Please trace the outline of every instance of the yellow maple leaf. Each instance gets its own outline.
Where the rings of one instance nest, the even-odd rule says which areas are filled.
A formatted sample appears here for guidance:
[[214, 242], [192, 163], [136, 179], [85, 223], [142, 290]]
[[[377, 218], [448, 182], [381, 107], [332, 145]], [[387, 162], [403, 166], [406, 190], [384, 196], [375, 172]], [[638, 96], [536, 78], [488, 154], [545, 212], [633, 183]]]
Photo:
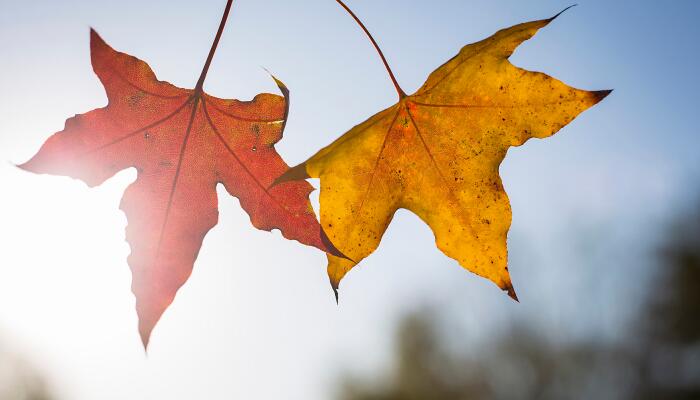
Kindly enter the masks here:
[[553, 135], [582, 112], [602, 100], [610, 91], [587, 91], [573, 88], [545, 74], [521, 69], [507, 61], [515, 48], [557, 17], [525, 23], [501, 30], [485, 40], [463, 47], [457, 55], [433, 72], [422, 87], [413, 95], [406, 95], [397, 83], [381, 51], [360, 21], [341, 1], [337, 0], [356, 20], [369, 36], [385, 63], [399, 95], [398, 103], [376, 114], [354, 128], [301, 164], [293, 168], [278, 179], [277, 183], [313, 177], [321, 181], [320, 208], [322, 226], [332, 241], [347, 258], [328, 255], [328, 273], [334, 290], [347, 272], [376, 249], [395, 212], [401, 208], [414, 212], [432, 229], [439, 249], [466, 269], [490, 280], [517, 300], [508, 271], [506, 239], [511, 222], [511, 209], [499, 175], [499, 167], [509, 147], [521, 145], [530, 138], [543, 138]]

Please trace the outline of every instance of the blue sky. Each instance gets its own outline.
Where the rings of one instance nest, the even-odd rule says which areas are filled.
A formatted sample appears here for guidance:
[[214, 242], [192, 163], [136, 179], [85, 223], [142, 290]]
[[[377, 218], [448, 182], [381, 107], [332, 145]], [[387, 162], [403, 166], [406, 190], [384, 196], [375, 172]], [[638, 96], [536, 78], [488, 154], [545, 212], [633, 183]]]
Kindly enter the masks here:
[[[0, 2], [0, 166], [3, 194], [0, 198], [0, 304], [0, 338], [36, 364], [64, 399], [206, 398], [325, 399], [339, 370], [373, 370], [387, 363], [393, 323], [403, 313], [427, 303], [436, 304], [459, 324], [459, 339], [472, 344], [516, 319], [537, 325], [558, 341], [589, 335], [620, 336], [631, 310], [649, 287], [650, 246], [663, 234], [662, 222], [698, 192], [700, 134], [696, 123], [700, 85], [697, 73], [700, 3], [693, 1], [583, 1], [519, 48], [510, 61], [521, 67], [545, 72], [573, 86], [593, 90], [614, 88], [614, 93], [548, 140], [535, 140], [510, 151], [500, 170], [515, 213], [509, 241], [512, 275], [522, 304], [515, 304], [491, 284], [470, 274], [436, 250], [431, 232], [412, 213], [400, 211], [376, 252], [345, 278], [338, 308], [327, 283], [324, 255], [271, 234], [254, 230], [234, 199], [219, 191], [221, 219], [204, 243], [192, 277], [154, 332], [149, 358], [144, 357], [137, 336], [123, 228], [126, 220], [117, 208], [122, 190], [136, 175], [127, 170], [95, 190], [67, 178], [33, 176], [11, 167], [32, 155], [50, 134], [61, 129], [66, 118], [105, 105], [106, 97], [89, 64], [88, 31], [93, 26], [111, 46], [147, 61], [160, 78], [186, 88], [195, 85], [226, 1], [65, 1]], [[261, 91], [277, 92], [263, 66], [285, 81], [292, 91], [291, 113], [285, 136], [277, 148], [290, 165], [298, 163], [358, 123], [396, 101], [392, 85], [367, 39], [334, 1], [237, 0], [204, 88], [218, 97], [248, 99]], [[571, 3], [560, 1], [348, 1], [380, 44], [406, 92], [418, 89], [430, 72], [466, 45], [512, 24], [551, 16]]]

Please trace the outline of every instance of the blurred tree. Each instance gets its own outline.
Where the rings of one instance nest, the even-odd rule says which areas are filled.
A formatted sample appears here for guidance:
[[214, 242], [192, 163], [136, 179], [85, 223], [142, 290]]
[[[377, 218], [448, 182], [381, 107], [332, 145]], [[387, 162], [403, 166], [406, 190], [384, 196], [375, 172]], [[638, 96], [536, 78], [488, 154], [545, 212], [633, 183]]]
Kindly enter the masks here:
[[700, 207], [674, 224], [660, 254], [656, 278], [647, 302], [640, 307], [638, 322], [629, 328], [625, 342], [608, 343], [597, 341], [586, 343], [562, 344], [547, 339], [546, 332], [537, 332], [523, 324], [518, 324], [510, 331], [497, 337], [474, 355], [448, 349], [432, 312], [422, 312], [409, 316], [399, 325], [395, 363], [385, 379], [372, 381], [364, 378], [346, 377], [342, 381], [339, 398], [345, 400], [415, 400], [438, 399], [450, 400], [533, 399], [545, 400], [612, 399], [700, 399]]
[[659, 267], [648, 305], [640, 310], [640, 331], [639, 349], [641, 372], [641, 383], [635, 397], [639, 399], [700, 399], [700, 206], [696, 210], [681, 218], [671, 227], [666, 245], [661, 250]]

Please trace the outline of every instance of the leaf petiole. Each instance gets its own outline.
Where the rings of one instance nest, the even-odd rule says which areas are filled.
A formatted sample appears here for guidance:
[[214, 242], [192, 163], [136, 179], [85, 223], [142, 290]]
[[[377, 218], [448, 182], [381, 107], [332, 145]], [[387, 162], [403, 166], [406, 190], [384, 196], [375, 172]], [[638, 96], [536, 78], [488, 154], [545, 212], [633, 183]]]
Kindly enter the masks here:
[[343, 7], [358, 24], [363, 30], [370, 40], [381, 58], [384, 65], [387, 71], [400, 99], [407, 97], [406, 93], [403, 90], [398, 83], [396, 78], [385, 57], [381, 49], [369, 31], [363, 23], [349, 7], [341, 0], [336, 0], [337, 3]]
[[203, 89], [203, 85], [205, 80], [212, 61], [220, 40], [228, 18], [231, 8], [232, 8], [233, 0], [228, 0], [216, 35], [207, 58], [197, 83], [195, 87], [195, 92], [194, 96], [198, 96], [202, 93]]

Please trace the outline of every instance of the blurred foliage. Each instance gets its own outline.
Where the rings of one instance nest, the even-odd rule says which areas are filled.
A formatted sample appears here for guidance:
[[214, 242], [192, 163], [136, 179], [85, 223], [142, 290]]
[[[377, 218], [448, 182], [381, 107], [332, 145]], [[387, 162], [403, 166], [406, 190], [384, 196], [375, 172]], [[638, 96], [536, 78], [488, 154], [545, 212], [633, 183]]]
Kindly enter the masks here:
[[539, 399], [543, 400], [592, 399], [700, 399], [700, 207], [672, 224], [666, 235], [666, 243], [661, 250], [647, 302], [640, 305], [636, 322], [629, 327], [625, 340], [619, 342], [595, 340], [562, 344], [548, 339], [546, 334], [540, 333], [521, 323], [495, 337], [472, 354], [448, 347], [433, 313], [424, 311], [404, 318], [398, 329], [395, 361], [390, 372], [377, 380], [344, 376], [338, 397], [343, 400], [416, 400], [435, 399], [456, 400], [505, 399], [512, 400]]

